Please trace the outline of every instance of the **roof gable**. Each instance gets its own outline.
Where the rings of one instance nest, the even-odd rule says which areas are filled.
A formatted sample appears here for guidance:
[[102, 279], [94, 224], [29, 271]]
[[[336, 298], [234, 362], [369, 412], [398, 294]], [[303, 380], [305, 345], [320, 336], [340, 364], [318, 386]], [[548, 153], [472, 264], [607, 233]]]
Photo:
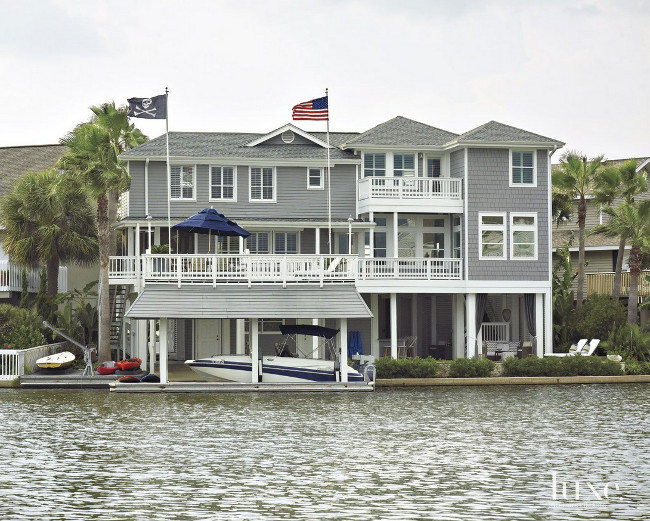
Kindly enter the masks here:
[[250, 147], [256, 146], [283, 134], [285, 132], [290, 131], [300, 136], [313, 144], [320, 146], [324, 148], [328, 148], [328, 144], [321, 140], [290, 123], [289, 123], [267, 134], [263, 135], [252, 141], [245, 144], [245, 146]]
[[462, 134], [450, 143], [498, 143], [525, 144], [528, 143], [533, 144], [565, 145], [562, 142], [521, 129], [494, 121], [491, 121]]
[[349, 140], [344, 144], [342, 148], [356, 148], [361, 145], [395, 146], [399, 147], [410, 146], [418, 147], [423, 146], [441, 146], [457, 137], [459, 135], [444, 130], [400, 116], [399, 116], [380, 124], [365, 132]]

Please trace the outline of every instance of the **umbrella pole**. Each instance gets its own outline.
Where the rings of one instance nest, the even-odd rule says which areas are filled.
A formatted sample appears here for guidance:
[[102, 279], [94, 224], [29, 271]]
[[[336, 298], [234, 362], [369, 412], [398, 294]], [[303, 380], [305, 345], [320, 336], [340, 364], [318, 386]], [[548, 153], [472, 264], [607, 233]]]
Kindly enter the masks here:
[[210, 254], [211, 250], [211, 231], [209, 228], [209, 237], [208, 250], [208, 254]]

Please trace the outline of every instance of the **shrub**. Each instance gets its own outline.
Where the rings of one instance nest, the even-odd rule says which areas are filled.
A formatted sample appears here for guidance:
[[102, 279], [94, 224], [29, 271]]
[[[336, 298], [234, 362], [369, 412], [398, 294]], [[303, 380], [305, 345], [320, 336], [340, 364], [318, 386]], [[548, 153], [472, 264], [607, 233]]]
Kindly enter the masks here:
[[575, 321], [575, 330], [579, 338], [598, 338], [602, 340], [607, 338], [614, 326], [619, 327], [626, 323], [627, 317], [627, 311], [624, 306], [610, 297], [605, 295], [594, 295], [589, 296], [585, 301], [581, 309], [576, 312]]
[[608, 353], [615, 354], [620, 354], [625, 360], [642, 361], [650, 361], [650, 333], [644, 331], [637, 324], [631, 324], [627, 323], [619, 327], [613, 328], [603, 347]]
[[625, 364], [625, 373], [629, 375], [646, 375], [650, 374], [650, 362], [627, 361]]
[[432, 378], [436, 376], [438, 364], [433, 358], [421, 358], [417, 357], [410, 359], [395, 359], [384, 357], [375, 360], [374, 364], [377, 370], [377, 378], [393, 379], [398, 378]]
[[24, 349], [44, 344], [44, 338], [41, 326], [41, 321], [38, 315], [34, 310], [19, 308], [3, 303], [0, 307], [0, 347], [12, 349]]
[[591, 356], [578, 356], [556, 357], [539, 358], [534, 355], [523, 359], [509, 358], [504, 361], [503, 368], [504, 376], [523, 376], [527, 377], [542, 376], [558, 377], [563, 376], [613, 376], [622, 374], [620, 363], [609, 360]]
[[489, 377], [495, 367], [495, 365], [493, 361], [485, 359], [473, 358], [460, 358], [453, 361], [449, 371], [450, 377], [456, 378], [463, 377]]

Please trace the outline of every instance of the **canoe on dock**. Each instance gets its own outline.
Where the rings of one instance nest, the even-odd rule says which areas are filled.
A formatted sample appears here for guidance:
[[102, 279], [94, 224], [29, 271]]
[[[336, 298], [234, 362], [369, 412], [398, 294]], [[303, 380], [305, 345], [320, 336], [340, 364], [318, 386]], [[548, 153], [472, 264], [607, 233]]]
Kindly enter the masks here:
[[70, 366], [75, 359], [75, 355], [70, 352], [66, 351], [44, 357], [37, 360], [36, 363], [39, 368], [54, 369], [60, 369], [65, 368]]

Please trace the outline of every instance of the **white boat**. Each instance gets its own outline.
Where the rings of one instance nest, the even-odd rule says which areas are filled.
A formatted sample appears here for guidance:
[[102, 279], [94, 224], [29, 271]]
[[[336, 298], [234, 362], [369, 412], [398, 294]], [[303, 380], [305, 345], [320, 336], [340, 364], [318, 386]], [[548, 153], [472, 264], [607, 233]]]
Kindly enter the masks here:
[[[330, 352], [335, 356], [334, 344], [333, 339], [337, 334], [338, 330], [312, 325], [297, 325], [293, 326], [281, 325], [281, 331], [286, 337], [283, 344], [276, 344], [277, 356], [262, 356], [258, 363], [262, 382], [275, 383], [334, 382], [340, 381], [339, 363], [334, 360], [317, 359], [308, 357], [297, 357], [289, 352], [287, 340], [298, 335], [306, 335], [317, 336], [324, 340], [324, 345], [330, 348]], [[251, 383], [252, 361], [251, 355], [214, 355], [214, 356], [191, 360], [185, 362], [194, 372], [202, 378], [209, 381], [230, 381]], [[363, 382], [365, 376], [347, 365], [348, 382]]]
[[37, 360], [36, 363], [39, 368], [60, 369], [70, 366], [75, 359], [75, 355], [70, 352], [66, 351], [43, 357]]
[[[333, 382], [340, 381], [339, 371], [335, 367], [335, 362], [330, 360], [282, 357], [278, 356], [263, 356], [260, 362], [261, 382], [286, 383], [311, 382]], [[194, 360], [188, 360], [184, 363], [202, 378], [209, 381], [230, 381], [250, 383], [251, 379], [252, 364], [250, 355], [218, 355]], [[364, 376], [349, 366], [347, 368], [349, 382], [364, 382]]]

